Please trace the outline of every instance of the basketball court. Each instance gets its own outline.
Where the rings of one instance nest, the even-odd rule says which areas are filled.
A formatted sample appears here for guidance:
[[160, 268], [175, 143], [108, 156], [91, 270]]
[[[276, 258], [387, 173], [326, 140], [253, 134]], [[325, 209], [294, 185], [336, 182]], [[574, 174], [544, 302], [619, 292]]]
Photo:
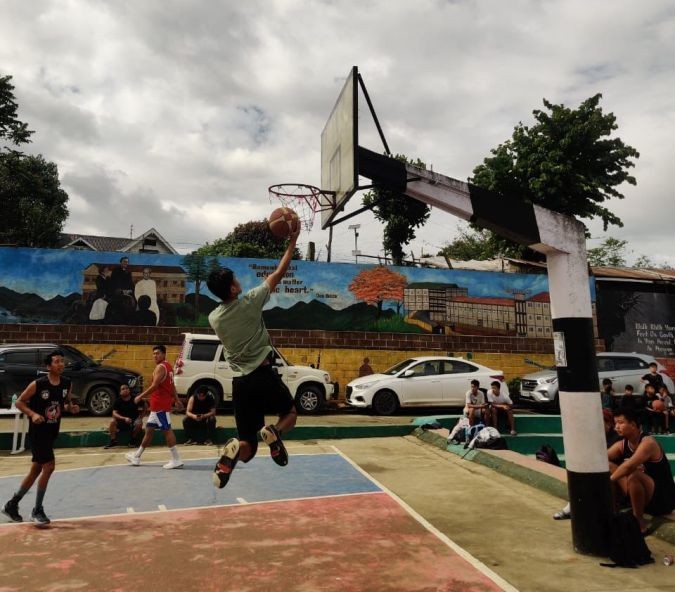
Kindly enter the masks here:
[[[29, 523], [0, 525], [2, 590], [120, 590], [151, 589], [258, 590], [267, 588], [295, 590], [514, 590], [511, 586], [443, 535], [333, 446], [303, 447], [301, 454], [291, 450], [291, 462], [282, 470], [264, 454], [245, 465], [240, 463], [226, 489], [218, 490], [210, 483], [214, 457], [189, 459], [182, 470], [163, 471], [164, 449], [140, 466], [114, 465], [58, 470], [51, 480], [45, 505], [53, 524], [41, 530]], [[20, 476], [0, 477], [0, 500], [12, 495]], [[27, 519], [35, 493], [31, 490], [20, 507]]]

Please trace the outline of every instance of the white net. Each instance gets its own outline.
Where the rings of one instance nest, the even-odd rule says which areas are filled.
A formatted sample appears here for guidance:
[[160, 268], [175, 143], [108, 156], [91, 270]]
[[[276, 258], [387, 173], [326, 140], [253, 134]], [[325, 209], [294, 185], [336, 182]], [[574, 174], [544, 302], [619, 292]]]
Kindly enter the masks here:
[[304, 230], [310, 230], [313, 225], [316, 213], [321, 209], [320, 198], [322, 191], [316, 187], [303, 184], [282, 184], [269, 187], [269, 197], [272, 204], [278, 203], [295, 211], [299, 218], [301, 225]]

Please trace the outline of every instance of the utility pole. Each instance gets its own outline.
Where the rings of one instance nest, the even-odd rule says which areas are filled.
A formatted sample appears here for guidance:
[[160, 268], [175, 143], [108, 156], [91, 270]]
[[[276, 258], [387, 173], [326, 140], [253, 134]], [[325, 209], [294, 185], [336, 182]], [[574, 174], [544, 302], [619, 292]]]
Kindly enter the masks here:
[[358, 264], [358, 256], [360, 255], [360, 251], [358, 249], [358, 237], [359, 235], [358, 230], [361, 225], [359, 224], [355, 224], [353, 225], [349, 225], [348, 228], [350, 230], [354, 230], [355, 247], [352, 253], [355, 257], [355, 263]]

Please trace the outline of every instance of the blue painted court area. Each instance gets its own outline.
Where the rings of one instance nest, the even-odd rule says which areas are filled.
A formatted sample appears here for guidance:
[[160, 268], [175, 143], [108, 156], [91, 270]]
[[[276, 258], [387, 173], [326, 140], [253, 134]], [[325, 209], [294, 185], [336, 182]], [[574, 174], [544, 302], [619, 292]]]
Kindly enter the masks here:
[[[166, 470], [161, 467], [167, 461], [145, 463], [137, 467], [123, 465], [56, 471], [50, 481], [45, 501], [45, 509], [50, 518], [57, 519], [127, 513], [132, 509], [136, 512], [179, 509], [197, 507], [270, 501], [361, 493], [378, 492], [379, 488], [339, 455], [329, 454], [293, 455], [288, 466], [279, 468], [268, 456], [257, 457], [247, 464], [239, 462], [226, 489], [220, 490], [214, 487], [211, 478], [216, 458], [186, 461], [183, 469]], [[0, 477], [0, 500], [9, 499], [20, 483], [21, 477]], [[35, 495], [35, 484], [20, 505], [24, 515], [29, 514]]]

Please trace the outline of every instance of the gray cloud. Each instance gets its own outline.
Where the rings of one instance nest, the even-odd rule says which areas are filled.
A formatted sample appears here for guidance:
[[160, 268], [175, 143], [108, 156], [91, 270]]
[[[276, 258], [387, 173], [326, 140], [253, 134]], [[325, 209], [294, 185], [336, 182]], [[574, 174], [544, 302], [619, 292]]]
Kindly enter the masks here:
[[[624, 0], [617, 9], [581, 1], [448, 2], [424, 0], [415, 3], [283, 0], [249, 2], [154, 0], [101, 3], [82, 0], [70, 2], [9, 0], [2, 5], [0, 71], [13, 75], [22, 116], [36, 131], [31, 149], [58, 163], [64, 186], [72, 198], [68, 231], [126, 235], [131, 224], [138, 233], [153, 226], [184, 250], [226, 234], [238, 223], [264, 217], [271, 208], [266, 187], [277, 182], [319, 182], [320, 133], [351, 65], [360, 67], [392, 150], [423, 159], [437, 171], [464, 179], [492, 148], [509, 137], [518, 121], [528, 122], [543, 98], [573, 106], [597, 92], [603, 92], [603, 108], [618, 115], [619, 135], [642, 153], [634, 172], [639, 186], [625, 188], [626, 199], [608, 204], [625, 221], [625, 228], [608, 232], [629, 241], [633, 250], [674, 264], [669, 173], [675, 152], [670, 135], [675, 123], [672, 91], [674, 79], [675, 13], [671, 2]], [[411, 248], [431, 252], [456, 235], [456, 219], [436, 211]], [[362, 215], [359, 249], [372, 255], [381, 252], [381, 226], [370, 216]], [[334, 231], [334, 260], [352, 260], [353, 233], [344, 226]], [[380, 151], [380, 142], [363, 101], [361, 105], [361, 144]], [[315, 241], [321, 250], [328, 234], [316, 229], [301, 239]], [[603, 235], [600, 227], [592, 224], [594, 235]]]

